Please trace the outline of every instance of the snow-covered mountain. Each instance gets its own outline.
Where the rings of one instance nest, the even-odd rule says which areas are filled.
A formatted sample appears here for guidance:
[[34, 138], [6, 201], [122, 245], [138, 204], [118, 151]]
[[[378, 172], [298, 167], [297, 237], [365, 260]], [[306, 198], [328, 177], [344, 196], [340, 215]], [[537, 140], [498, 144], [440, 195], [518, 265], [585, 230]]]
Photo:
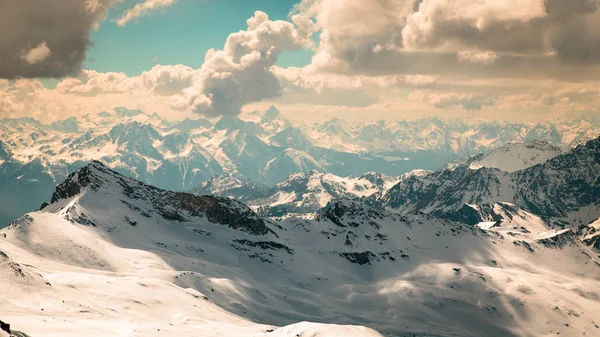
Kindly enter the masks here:
[[[402, 213], [419, 211], [473, 224], [493, 215], [493, 205], [500, 202], [507, 202], [542, 217], [546, 222], [555, 227], [570, 228], [581, 234], [587, 225], [600, 218], [600, 138], [596, 138], [565, 153], [552, 158], [543, 163], [512, 172], [508, 172], [497, 169], [473, 164], [487, 156], [479, 156], [460, 165], [450, 165], [443, 169], [426, 175], [409, 177], [391, 188], [379, 201], [384, 206]], [[515, 156], [502, 151], [502, 156], [506, 158], [515, 158]], [[523, 153], [519, 148], [512, 146], [519, 153]], [[592, 227], [586, 229], [593, 232]]]
[[512, 172], [524, 169], [535, 165], [544, 163], [550, 159], [555, 157], [562, 153], [560, 148], [541, 141], [532, 141], [521, 143], [509, 143], [489, 152], [477, 159], [472, 161], [471, 165], [471, 169], [478, 169], [482, 167], [491, 168], [496, 168], [506, 172]]
[[424, 214], [400, 215], [372, 208], [359, 201], [336, 200], [318, 212], [314, 220], [290, 219], [278, 222], [261, 218], [245, 205], [232, 199], [166, 191], [126, 177], [95, 161], [67, 177], [40, 211], [27, 214], [0, 232], [0, 312], [13, 328], [37, 336], [253, 336], [407, 336], [418, 335], [445, 336], [570, 336], [593, 335], [599, 330], [596, 314], [600, 309], [600, 266], [591, 249], [576, 239], [570, 230], [550, 230], [539, 217], [525, 211], [511, 212], [513, 219], [491, 226], [470, 226]]
[[286, 179], [272, 187], [268, 187], [234, 175], [223, 175], [215, 176], [197, 188], [191, 190], [192, 193], [199, 195], [216, 195], [228, 197], [244, 202], [259, 212], [262, 216], [274, 218], [289, 217], [312, 218], [316, 212], [335, 199], [359, 199], [373, 196], [375, 194], [381, 195], [405, 176], [416, 174], [425, 174], [425, 171], [417, 170], [406, 174], [401, 177], [390, 177], [379, 173], [369, 172], [359, 177], [342, 177], [329, 173], [323, 173], [312, 170], [308, 173], [296, 173], [291, 175]]
[[502, 146], [508, 142], [541, 140], [566, 149], [600, 135], [600, 123], [593, 119], [565, 120], [535, 123], [473, 122], [457, 120], [424, 119], [413, 121], [393, 121], [362, 123], [336, 119], [312, 125], [289, 120], [272, 106], [267, 111], [251, 113], [240, 117], [226, 116], [217, 121], [204, 119], [188, 119], [181, 121], [166, 121], [156, 114], [150, 115], [138, 110], [119, 108], [46, 124], [32, 118], [0, 119], [0, 226], [4, 225], [20, 215], [35, 208], [66, 175], [91, 160], [101, 160], [110, 167], [126, 175], [159, 187], [174, 190], [188, 190], [197, 187], [215, 175], [233, 175], [271, 186], [283, 181], [295, 173], [307, 173], [313, 170], [341, 176], [359, 176], [372, 171], [395, 177], [416, 169], [434, 170], [442, 167], [447, 162]]
[[[298, 172], [309, 172], [314, 169], [343, 175], [359, 175], [372, 170], [383, 172], [402, 172], [422, 165], [417, 162], [378, 157], [369, 153], [342, 152], [316, 146], [306, 137], [301, 129], [294, 127], [273, 108], [265, 112], [258, 122], [243, 120], [237, 117], [226, 116], [215, 123], [205, 119], [188, 119], [178, 122], [165, 121], [155, 114], [149, 115], [137, 110], [117, 108], [95, 115], [86, 115], [78, 119], [72, 118], [47, 125], [32, 118], [4, 119], [0, 121], [0, 227], [25, 212], [32, 210], [47, 197], [54, 185], [65, 179], [67, 174], [93, 160], [101, 160], [114, 169], [126, 175], [160, 187], [175, 190], [186, 190], [199, 186], [214, 175], [233, 174], [261, 183], [273, 185]], [[441, 161], [425, 163], [425, 166], [442, 165]]]
[[298, 173], [292, 175], [269, 190], [266, 196], [249, 201], [249, 205], [257, 209], [261, 215], [272, 217], [312, 217], [316, 211], [324, 207], [334, 199], [358, 199], [370, 196], [377, 193], [382, 193], [399, 181], [400, 177], [391, 177], [371, 172], [359, 177], [341, 177], [328, 173], [320, 173], [314, 170], [308, 173]]
[[237, 199], [238, 201], [246, 202], [266, 197], [269, 193], [270, 188], [266, 185], [255, 183], [248, 179], [231, 174], [227, 175], [217, 175], [212, 177], [207, 181], [203, 183], [198, 187], [191, 190], [192, 193], [199, 195], [215, 195]]

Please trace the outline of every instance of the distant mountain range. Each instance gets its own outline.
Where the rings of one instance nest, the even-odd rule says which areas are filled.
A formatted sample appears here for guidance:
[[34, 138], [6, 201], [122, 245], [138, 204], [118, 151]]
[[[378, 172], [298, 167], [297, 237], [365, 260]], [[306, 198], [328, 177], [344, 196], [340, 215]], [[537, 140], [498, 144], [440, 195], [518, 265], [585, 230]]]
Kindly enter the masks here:
[[55, 185], [66, 178], [67, 174], [83, 166], [91, 160], [101, 160], [114, 170], [153, 185], [172, 190], [190, 190], [217, 176], [236, 176], [270, 188], [296, 173], [308, 174], [313, 171], [344, 177], [360, 177], [370, 171], [389, 176], [400, 176], [415, 169], [436, 170], [448, 162], [500, 147], [509, 142], [540, 140], [561, 148], [568, 148], [600, 135], [600, 123], [592, 119], [583, 119], [536, 123], [470, 122], [458, 120], [444, 121], [434, 118], [411, 121], [360, 123], [336, 119], [310, 125], [288, 120], [273, 106], [268, 111], [251, 113], [242, 118], [227, 116], [215, 122], [204, 119], [188, 119], [176, 122], [164, 120], [157, 114], [150, 115], [138, 110], [119, 108], [91, 115], [44, 124], [32, 118], [0, 119], [0, 227], [25, 212], [32, 210], [45, 200]]

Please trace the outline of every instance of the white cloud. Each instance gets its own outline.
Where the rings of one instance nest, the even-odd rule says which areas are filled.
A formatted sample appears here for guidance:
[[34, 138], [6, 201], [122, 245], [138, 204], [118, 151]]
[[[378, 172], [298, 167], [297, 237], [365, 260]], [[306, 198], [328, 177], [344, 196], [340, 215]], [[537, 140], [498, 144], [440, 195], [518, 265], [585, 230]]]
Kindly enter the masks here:
[[[539, 77], [575, 80], [589, 80], [600, 76], [600, 17], [597, 0], [505, 0], [454, 0], [305, 0], [295, 8], [295, 13], [315, 20], [319, 31], [320, 41], [311, 65], [315, 69], [326, 72], [377, 75], [406, 74], [428, 74], [433, 76], [500, 77]], [[587, 69], [584, 71], [573, 71], [577, 67]]]
[[230, 34], [226, 41], [222, 50], [211, 49], [206, 53], [204, 63], [198, 70], [181, 65], [169, 66], [157, 66], [139, 76], [129, 77], [122, 73], [102, 73], [86, 70], [78, 78], [68, 78], [57, 84], [57, 90], [62, 93], [85, 95], [94, 95], [102, 93], [137, 93], [149, 90], [158, 95], [170, 96], [168, 100], [172, 109], [184, 110], [209, 115], [218, 115], [223, 114], [234, 115], [239, 113], [243, 105], [265, 99], [279, 97], [282, 92], [281, 82], [273, 72], [273, 67], [282, 51], [311, 47], [313, 42], [310, 38], [315, 29], [310, 21], [299, 17], [294, 17], [292, 22], [280, 20], [272, 22], [265, 13], [258, 11], [248, 21], [248, 29]]
[[25, 61], [30, 64], [36, 64], [42, 62], [50, 56], [51, 50], [47, 46], [45, 41], [37, 46], [27, 51], [23, 51], [21, 57]]
[[197, 73], [194, 79], [192, 89], [187, 90], [173, 100], [173, 107], [190, 109], [195, 112], [207, 115], [232, 114], [238, 114], [243, 105], [262, 100], [280, 96], [282, 92], [281, 84], [271, 69], [282, 51], [303, 48], [309, 48], [312, 44], [310, 37], [314, 30], [310, 24], [296, 16], [294, 23], [283, 21], [271, 21], [265, 13], [257, 11], [253, 17], [248, 20], [248, 29], [230, 34], [222, 50], [209, 50], [206, 54], [204, 63]]
[[458, 54], [459, 61], [463, 62], [474, 63], [492, 64], [497, 58], [497, 54], [491, 51], [485, 51], [485, 52], [469, 50], [465, 50], [463, 51], [459, 51]]
[[[5, 82], [0, 88], [0, 115], [45, 114], [49, 116], [64, 116], [122, 105], [168, 116], [198, 113], [209, 115], [237, 115], [244, 107], [280, 103], [285, 111], [320, 113], [365, 118], [402, 118], [433, 115], [456, 117], [474, 116], [503, 119], [531, 119], [574, 112], [598, 113], [597, 107], [600, 102], [597, 79], [600, 74], [595, 62], [600, 59], [597, 38], [600, 34], [599, 15], [589, 0], [574, 0], [565, 4], [559, 0], [527, 0], [523, 1], [459, 0], [455, 2], [436, 0], [306, 0], [298, 5], [288, 21], [270, 20], [267, 14], [259, 11], [247, 20], [247, 29], [230, 34], [221, 49], [212, 49], [205, 53], [203, 65], [197, 69], [182, 65], [159, 65], [137, 76], [114, 72], [104, 73], [88, 70], [60, 82], [55, 90], [44, 89], [39, 82]], [[276, 66], [281, 53], [297, 49], [314, 50], [313, 62], [304, 68]], [[310, 38], [315, 32], [320, 35], [317, 44]], [[105, 6], [110, 0], [94, 0]], [[43, 63], [54, 56], [53, 49]], [[96, 8], [91, 0], [87, 5]]]
[[117, 25], [124, 26], [131, 21], [136, 19], [144, 15], [147, 15], [148, 12], [161, 8], [167, 7], [173, 5], [177, 0], [148, 0], [137, 4], [132, 8], [126, 11], [120, 18], [116, 20]]

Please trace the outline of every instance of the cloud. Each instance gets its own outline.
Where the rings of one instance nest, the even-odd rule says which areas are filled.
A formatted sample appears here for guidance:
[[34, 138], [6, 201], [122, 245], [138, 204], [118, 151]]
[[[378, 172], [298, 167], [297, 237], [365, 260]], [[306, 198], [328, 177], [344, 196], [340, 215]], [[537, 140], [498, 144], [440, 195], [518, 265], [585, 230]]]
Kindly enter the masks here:
[[494, 62], [498, 56], [496, 53], [490, 51], [484, 52], [468, 50], [458, 52], [458, 57], [459, 61], [463, 62], [476, 63], [490, 64]]
[[131, 21], [141, 16], [145, 15], [149, 12], [157, 9], [170, 6], [174, 4], [177, 0], [148, 0], [137, 4], [132, 8], [126, 11], [120, 18], [115, 21], [119, 26], [124, 26]]
[[483, 95], [447, 92], [449, 93], [436, 93], [428, 94], [426, 98], [430, 104], [439, 109], [446, 109], [459, 106], [468, 111], [479, 110], [485, 106], [494, 106], [494, 98]]
[[24, 50], [22, 53], [21, 58], [30, 64], [36, 64], [42, 62], [50, 56], [51, 52], [47, 45], [45, 41], [26, 52]]
[[42, 83], [36, 80], [23, 79], [15, 80], [6, 80], [0, 79], [0, 116], [3, 115], [22, 114], [23, 112], [30, 111], [39, 93], [43, 88]]
[[299, 17], [292, 17], [293, 23], [281, 20], [271, 21], [264, 12], [258, 11], [247, 22], [249, 29], [230, 34], [222, 50], [211, 49], [206, 54], [204, 63], [195, 76], [193, 86], [183, 91], [181, 95], [173, 99], [173, 107], [180, 109], [190, 109], [195, 112], [210, 116], [217, 115], [238, 115], [245, 104], [280, 96], [282, 92], [281, 84], [271, 69], [282, 51], [312, 47], [311, 35], [315, 31], [310, 22]]
[[192, 85], [196, 71], [190, 67], [183, 65], [156, 65], [151, 70], [143, 72], [141, 75], [130, 77], [123, 73], [117, 72], [107, 72], [103, 73], [90, 70], [84, 70], [76, 77], [70, 77], [63, 80], [57, 84], [56, 90], [62, 93], [89, 96], [108, 93], [131, 93], [148, 91], [160, 95], [166, 96], [175, 94]]
[[85, 58], [86, 49], [90, 44], [90, 33], [101, 19], [105, 17], [107, 8], [118, 0], [61, 0], [45, 1], [38, 0], [34, 1], [3, 1], [0, 15], [0, 78], [11, 79], [19, 77], [31, 78], [36, 77], [59, 77], [75, 75], [80, 71], [81, 65]]
[[89, 70], [84, 71], [78, 76], [65, 79], [57, 85], [57, 90], [63, 93], [89, 96], [104, 93], [132, 93], [150, 91], [159, 95], [168, 96], [171, 108], [199, 113], [210, 116], [239, 114], [245, 104], [277, 97], [282, 94], [282, 87], [279, 78], [275, 75], [273, 67], [282, 51], [311, 47], [313, 43], [310, 38], [314, 30], [314, 26], [310, 20], [304, 20], [300, 17], [294, 17], [291, 22], [281, 20], [273, 21], [263, 12], [257, 11], [247, 22], [249, 29], [230, 34], [221, 50], [211, 49], [206, 53], [203, 65], [198, 70], [183, 65], [167, 66], [157, 66], [139, 76], [129, 77], [122, 73], [100, 73]]
[[429, 74], [434, 76], [491, 77], [533, 77], [572, 80], [588, 80], [600, 76], [600, 17], [597, 0], [458, 0], [454, 1], [440, 0], [304, 0], [293, 9], [295, 14], [315, 20], [319, 31], [320, 41], [310, 66], [318, 71], [352, 74], [363, 74], [376, 76], [396, 74]]

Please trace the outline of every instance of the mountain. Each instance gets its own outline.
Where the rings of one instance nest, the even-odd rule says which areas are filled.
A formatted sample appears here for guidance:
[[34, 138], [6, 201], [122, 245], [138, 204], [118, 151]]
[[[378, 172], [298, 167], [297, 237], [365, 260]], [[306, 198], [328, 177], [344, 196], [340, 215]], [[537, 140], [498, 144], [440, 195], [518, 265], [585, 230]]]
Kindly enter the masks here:
[[[316, 212], [335, 199], [359, 199], [371, 196], [375, 194], [382, 194], [399, 181], [402, 177], [389, 177], [379, 173], [369, 172], [359, 177], [342, 177], [327, 173], [322, 173], [314, 170], [307, 173], [294, 173], [281, 182], [272, 187], [256, 183], [248, 179], [232, 175], [216, 175], [200, 186], [190, 191], [198, 195], [218, 195], [233, 198], [248, 204], [259, 212], [262, 216], [275, 218], [288, 217], [312, 218]], [[422, 171], [416, 171], [407, 174], [403, 177], [414, 174], [418, 174]]]
[[[491, 205], [501, 202], [509, 202], [522, 209], [541, 216], [550, 226], [575, 229], [580, 235], [587, 225], [600, 218], [600, 138], [597, 138], [542, 163], [512, 172], [502, 171], [496, 168], [483, 167], [479, 163], [487, 157], [478, 156], [460, 165], [451, 165], [441, 170], [422, 176], [414, 176], [400, 182], [389, 190], [379, 201], [384, 206], [402, 213], [419, 211], [473, 224], [490, 216]], [[502, 156], [506, 159], [516, 157], [503, 151]], [[510, 146], [522, 154], [522, 146]], [[515, 167], [514, 162], [507, 165]]]
[[312, 218], [317, 211], [336, 199], [361, 199], [377, 193], [382, 193], [395, 184], [401, 177], [391, 177], [371, 172], [359, 177], [342, 177], [327, 173], [322, 173], [315, 171], [294, 174], [272, 188], [262, 197], [247, 200], [248, 204], [259, 211], [260, 215], [271, 217], [289, 217], [293, 216], [305, 218]]
[[217, 195], [236, 199], [240, 201], [245, 202], [257, 199], [263, 198], [268, 195], [270, 187], [264, 185], [255, 183], [248, 179], [231, 174], [227, 175], [217, 175], [212, 177], [198, 187], [191, 190], [192, 193], [199, 195]]
[[188, 190], [197, 187], [215, 175], [233, 175], [271, 186], [281, 182], [294, 173], [307, 173], [313, 170], [341, 176], [359, 176], [372, 171], [391, 176], [398, 176], [416, 169], [437, 170], [448, 162], [488, 151], [509, 143], [538, 140], [567, 149], [600, 135], [599, 122], [590, 118], [533, 123], [477, 122], [461, 120], [422, 119], [413, 121], [392, 121], [364, 123], [335, 119], [319, 123], [309, 124], [288, 119], [276, 107], [240, 116], [224, 116], [216, 122], [201, 118], [178, 121], [164, 120], [157, 114], [119, 107], [109, 110], [45, 124], [31, 118], [1, 119], [0, 124], [0, 228], [22, 214], [32, 210], [47, 198], [54, 186], [66, 178], [67, 173], [84, 166], [89, 160], [100, 160], [119, 172], [161, 188], [176, 190]]
[[555, 157], [562, 153], [561, 149], [546, 142], [538, 141], [532, 141], [521, 143], [509, 143], [491, 151], [484, 155], [479, 159], [473, 161], [471, 165], [471, 169], [475, 169], [483, 167], [490, 168], [495, 168], [507, 172], [512, 172], [524, 169], [535, 165], [544, 163], [550, 159]]
[[231, 199], [163, 190], [122, 175], [95, 161], [69, 175], [39, 212], [28, 213], [0, 231], [1, 313], [12, 328], [36, 336], [95, 336], [120, 335], [151, 336], [364, 336], [533, 336], [552, 335], [571, 336], [592, 335], [600, 331], [594, 314], [600, 310], [600, 265], [590, 248], [578, 241], [570, 230], [551, 230], [539, 217], [527, 212], [513, 212], [511, 221], [492, 226], [470, 226], [424, 214], [398, 214], [372, 208], [359, 201], [336, 200], [317, 212], [313, 220], [289, 219], [280, 222], [262, 218], [243, 204]]

